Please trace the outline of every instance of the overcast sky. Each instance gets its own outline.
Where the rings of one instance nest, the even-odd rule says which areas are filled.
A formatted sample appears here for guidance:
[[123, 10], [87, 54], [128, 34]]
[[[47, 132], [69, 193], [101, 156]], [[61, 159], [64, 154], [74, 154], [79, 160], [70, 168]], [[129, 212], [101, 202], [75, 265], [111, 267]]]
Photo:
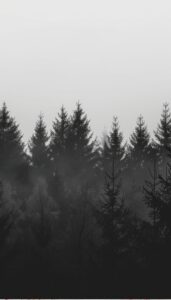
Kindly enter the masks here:
[[13, 116], [15, 116], [24, 134], [26, 141], [32, 133], [39, 112], [43, 112], [49, 128], [60, 107], [63, 103], [69, 113], [73, 111], [75, 104], [78, 100], [81, 102], [91, 121], [91, 126], [96, 135], [100, 137], [105, 128], [110, 130], [113, 114], [119, 117], [121, 129], [127, 139], [134, 128], [138, 114], [142, 113], [151, 132], [155, 129], [160, 116], [163, 102], [171, 100], [171, 0], [54, 0], [0, 0], [0, 104], [5, 100]]

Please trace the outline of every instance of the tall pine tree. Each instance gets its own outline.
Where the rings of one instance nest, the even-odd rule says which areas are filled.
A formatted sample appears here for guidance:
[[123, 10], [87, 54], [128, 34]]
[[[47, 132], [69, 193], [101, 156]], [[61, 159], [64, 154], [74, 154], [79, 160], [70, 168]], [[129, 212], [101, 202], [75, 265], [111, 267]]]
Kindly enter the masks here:
[[51, 134], [50, 144], [49, 147], [50, 157], [52, 162], [53, 168], [53, 172], [57, 172], [61, 174], [65, 174], [66, 165], [67, 157], [67, 143], [69, 124], [69, 119], [66, 111], [64, 107], [62, 106], [61, 110], [53, 124], [53, 128]]
[[95, 170], [97, 159], [97, 149], [95, 149], [96, 142], [92, 139], [92, 135], [88, 119], [81, 106], [78, 102], [72, 116], [71, 117], [68, 136], [67, 143], [67, 154], [69, 159], [68, 163], [70, 167], [70, 170], [73, 176], [78, 176], [84, 180], [88, 180], [92, 177], [94, 168]]
[[64, 106], [62, 106], [60, 111], [58, 114], [58, 116], [53, 123], [53, 127], [51, 132], [49, 148], [50, 162], [50, 170], [51, 170], [49, 178], [49, 184], [51, 195], [57, 201], [60, 206], [60, 210], [66, 211], [66, 206], [64, 201], [65, 197], [64, 187], [66, 183], [66, 179], [68, 172], [68, 161], [67, 144], [69, 124], [69, 118]]
[[43, 117], [44, 116], [40, 115], [36, 124], [34, 132], [29, 143], [29, 148], [31, 156], [31, 161], [34, 168], [40, 171], [45, 171], [48, 165], [48, 147], [47, 143], [49, 139], [46, 129], [46, 126], [44, 122]]
[[156, 131], [154, 132], [155, 136], [154, 146], [156, 149], [158, 153], [159, 157], [159, 161], [161, 168], [162, 175], [165, 172], [168, 160], [168, 152], [170, 152], [171, 150], [171, 115], [168, 102], [167, 104], [166, 102], [164, 105], [163, 103], [163, 111], [162, 113], [160, 122]]
[[9, 112], [5, 103], [4, 103], [1, 109], [0, 110], [0, 173], [2, 177], [5, 176], [12, 178], [10, 177], [16, 176], [19, 168], [24, 162], [25, 160], [24, 145], [22, 141], [22, 135], [19, 129], [19, 127], [16, 123], [14, 119], [14, 118], [11, 117]]
[[137, 124], [134, 131], [131, 136], [130, 140], [130, 144], [129, 148], [130, 156], [132, 164], [136, 167], [143, 167], [145, 162], [148, 158], [148, 157], [150, 150], [150, 137], [146, 126], [142, 116], [141, 115], [138, 117]]
[[112, 127], [112, 131], [111, 131], [109, 136], [107, 136], [103, 146], [102, 153], [103, 166], [106, 171], [110, 169], [113, 160], [113, 156], [115, 160], [115, 168], [121, 170], [124, 157], [125, 153], [125, 146], [123, 143], [123, 136], [119, 129], [118, 117], [114, 117]]

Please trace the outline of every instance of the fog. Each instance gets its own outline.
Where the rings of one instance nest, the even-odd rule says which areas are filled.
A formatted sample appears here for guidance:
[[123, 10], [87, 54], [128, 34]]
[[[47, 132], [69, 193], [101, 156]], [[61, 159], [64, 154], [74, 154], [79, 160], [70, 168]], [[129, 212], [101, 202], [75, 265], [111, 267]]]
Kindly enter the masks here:
[[171, 62], [170, 58], [171, 48], [170, 38], [171, 34], [171, 20], [170, 16], [171, 4], [169, 0], [160, 1], [154, 0], [142, 1], [128, 0], [71, 0], [0, 0], [0, 7], [0, 102], [5, 100], [11, 112], [21, 126], [26, 141], [32, 133], [38, 114], [43, 113], [49, 128], [60, 107], [63, 103], [69, 113], [73, 111], [76, 101], [80, 101], [91, 120], [91, 126], [96, 136], [100, 137], [105, 128], [109, 130], [114, 114], [119, 117], [121, 127], [127, 139], [133, 129], [138, 115], [142, 112], [151, 133], [156, 126], [160, 117], [162, 103], [171, 99]]

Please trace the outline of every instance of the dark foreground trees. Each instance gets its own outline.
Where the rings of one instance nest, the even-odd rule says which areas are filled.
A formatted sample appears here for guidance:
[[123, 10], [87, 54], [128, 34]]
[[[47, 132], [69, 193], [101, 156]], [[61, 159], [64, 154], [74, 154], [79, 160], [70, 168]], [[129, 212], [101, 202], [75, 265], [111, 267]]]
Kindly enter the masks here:
[[29, 143], [29, 152], [24, 146], [20, 129], [4, 104], [0, 111], [0, 179], [2, 183], [0, 187], [0, 296], [11, 298], [20, 296], [27, 297], [84, 298], [119, 298], [160, 297], [165, 298], [171, 293], [169, 278], [165, 273], [170, 271], [171, 265], [170, 253], [171, 249], [171, 177], [170, 144], [170, 119], [169, 106], [165, 105], [162, 117], [154, 141], [152, 142], [142, 116], [138, 118], [136, 128], [131, 136], [130, 143], [126, 145], [119, 127], [119, 120], [114, 117], [111, 131], [106, 137], [104, 145], [102, 148], [93, 137], [88, 118], [79, 102], [70, 116], [63, 106], [55, 120], [50, 136], [42, 115], [38, 120]]

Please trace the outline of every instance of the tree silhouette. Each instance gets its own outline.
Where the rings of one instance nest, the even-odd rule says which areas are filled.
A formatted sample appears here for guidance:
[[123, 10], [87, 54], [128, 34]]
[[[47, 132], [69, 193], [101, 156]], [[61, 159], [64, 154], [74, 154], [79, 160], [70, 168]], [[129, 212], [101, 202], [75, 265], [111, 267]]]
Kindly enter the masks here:
[[[170, 253], [171, 245], [171, 168], [170, 160], [171, 154], [171, 117], [168, 104], [164, 104], [162, 117], [155, 135], [155, 142], [150, 143], [150, 137], [142, 115], [138, 118], [136, 127], [130, 138], [130, 144], [127, 148], [123, 141], [123, 136], [120, 130], [118, 119], [114, 117], [111, 130], [105, 138], [103, 147], [99, 149], [96, 141], [93, 137], [88, 118], [81, 106], [78, 102], [72, 114], [68, 115], [63, 105], [53, 124], [49, 143], [49, 138], [43, 117], [40, 115], [29, 143], [30, 156], [26, 154], [19, 127], [11, 116], [5, 104], [0, 109], [0, 248], [0, 260], [1, 270], [0, 291], [5, 290], [19, 291], [21, 287], [27, 292], [28, 286], [32, 289], [36, 288], [38, 292], [42, 291], [42, 282], [48, 296], [53, 287], [60, 292], [54, 298], [68, 295], [65, 290], [71, 291], [71, 297], [108, 295], [110, 299], [114, 292], [119, 296], [144, 296], [144, 293], [154, 296], [154, 288], [158, 287], [165, 291], [164, 285], [167, 281], [170, 293], [170, 282], [165, 270], [170, 271], [171, 265]], [[151, 277], [154, 281], [156, 286], [152, 285]], [[135, 294], [135, 285], [139, 293]]]
[[150, 137], [146, 127], [142, 116], [140, 115], [138, 118], [136, 127], [134, 131], [131, 136], [130, 141], [130, 154], [132, 162], [135, 166], [143, 167], [144, 163], [147, 158], [149, 153]]
[[64, 107], [62, 106], [61, 110], [53, 124], [53, 129], [51, 133], [51, 136], [49, 148], [50, 156], [52, 163], [53, 168], [53, 172], [58, 173], [65, 175], [66, 164], [67, 156], [67, 143], [69, 124], [69, 119], [66, 111]]
[[123, 136], [121, 132], [119, 131], [119, 127], [118, 118], [116, 117], [114, 117], [112, 127], [112, 131], [111, 131], [109, 136], [107, 136], [103, 146], [102, 153], [102, 157], [104, 168], [106, 171], [110, 169], [114, 156], [115, 162], [115, 168], [120, 169], [121, 169], [123, 160], [125, 153], [125, 145], [123, 145]]
[[19, 166], [23, 163], [26, 157], [25, 158], [24, 149], [24, 145], [22, 141], [22, 136], [20, 132], [19, 127], [16, 123], [14, 119], [10, 116], [9, 112], [5, 103], [4, 103], [0, 111], [0, 172], [2, 177], [7, 176], [7, 177], [16, 176], [16, 171]]
[[92, 135], [88, 119], [81, 106], [80, 103], [77, 103], [76, 108], [73, 113], [71, 117], [68, 136], [67, 143], [67, 153], [69, 160], [68, 162], [70, 167], [71, 174], [75, 175], [80, 177], [80, 180], [88, 180], [93, 174], [93, 170], [96, 166], [97, 158], [97, 152], [95, 148], [95, 142], [92, 138]]
[[171, 149], [171, 116], [170, 112], [169, 105], [168, 103], [164, 103], [163, 106], [163, 111], [162, 113], [160, 122], [156, 131], [154, 132], [155, 136], [154, 146], [156, 149], [160, 158], [160, 165], [162, 165], [163, 166], [162, 171], [162, 173], [165, 172], [168, 160], [168, 153]]
[[47, 143], [49, 138], [48, 137], [46, 129], [46, 126], [44, 122], [43, 117], [44, 116], [40, 115], [35, 127], [34, 133], [29, 143], [29, 148], [31, 156], [31, 160], [32, 164], [35, 168], [40, 170], [40, 171], [44, 170], [47, 166], [48, 162], [48, 147]]

